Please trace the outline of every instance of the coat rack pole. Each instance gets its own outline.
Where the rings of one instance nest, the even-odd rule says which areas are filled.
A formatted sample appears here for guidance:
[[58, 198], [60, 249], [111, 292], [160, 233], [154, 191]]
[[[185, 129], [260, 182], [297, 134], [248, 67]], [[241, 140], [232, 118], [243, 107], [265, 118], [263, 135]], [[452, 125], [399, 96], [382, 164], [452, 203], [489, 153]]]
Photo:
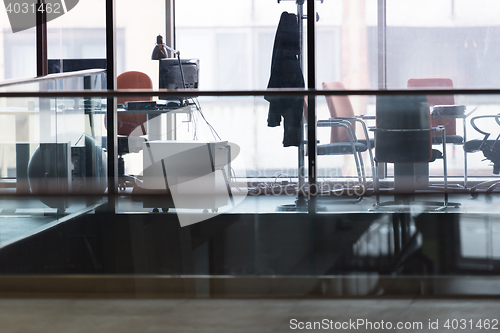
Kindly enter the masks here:
[[[302, 117], [300, 129], [300, 135], [301, 143], [298, 148], [298, 196], [296, 205], [298, 210], [306, 210], [307, 203], [305, 197], [304, 189], [305, 181], [305, 161], [304, 132], [304, 118]], [[303, 8], [304, 0], [297, 0], [297, 12], [299, 32], [299, 61], [302, 71], [304, 70], [303, 53], [303, 19], [304, 21]]]

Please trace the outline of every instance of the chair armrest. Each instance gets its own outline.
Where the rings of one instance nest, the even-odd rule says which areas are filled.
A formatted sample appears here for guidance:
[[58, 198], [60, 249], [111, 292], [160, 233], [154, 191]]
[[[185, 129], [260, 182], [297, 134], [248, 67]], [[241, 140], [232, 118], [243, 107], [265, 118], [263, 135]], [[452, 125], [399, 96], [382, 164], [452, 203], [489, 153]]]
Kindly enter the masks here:
[[477, 110], [477, 106], [475, 107], [473, 107], [469, 112], [466, 108], [467, 113], [465, 115], [466, 118], [470, 116], [472, 114]]

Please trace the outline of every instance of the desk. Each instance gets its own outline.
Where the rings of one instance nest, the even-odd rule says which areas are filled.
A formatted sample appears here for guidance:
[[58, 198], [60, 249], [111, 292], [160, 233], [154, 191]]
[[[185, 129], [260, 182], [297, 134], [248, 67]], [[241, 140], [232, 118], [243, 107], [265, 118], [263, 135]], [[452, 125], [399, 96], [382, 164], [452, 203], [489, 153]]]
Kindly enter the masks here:
[[[167, 115], [167, 140], [175, 140], [176, 138], [175, 124], [176, 124], [175, 118], [178, 113], [190, 114], [193, 112], [194, 104], [190, 104], [185, 106], [179, 107], [175, 106], [169, 107], [165, 105], [160, 105], [155, 108], [133, 109], [132, 110], [121, 107], [117, 107], [117, 115], [124, 114], [124, 115], [135, 114], [147, 114], [147, 127], [148, 141], [162, 140], [161, 121], [151, 121], [160, 115], [165, 114]], [[106, 114], [107, 106], [104, 102], [100, 111], [88, 113], [89, 115], [90, 122], [93, 123], [92, 118], [93, 114]]]
[[[176, 107], [167, 107], [155, 109], [146, 109], [130, 110], [122, 108], [117, 108], [117, 114], [147, 114], [147, 129], [148, 140], [151, 141], [162, 140], [161, 121], [157, 117], [163, 114], [167, 114], [167, 140], [176, 140], [176, 118], [175, 120], [176, 115], [180, 113], [191, 114], [193, 111], [193, 105], [186, 105], [188, 106]], [[153, 119], [157, 119], [157, 121], [153, 121]]]

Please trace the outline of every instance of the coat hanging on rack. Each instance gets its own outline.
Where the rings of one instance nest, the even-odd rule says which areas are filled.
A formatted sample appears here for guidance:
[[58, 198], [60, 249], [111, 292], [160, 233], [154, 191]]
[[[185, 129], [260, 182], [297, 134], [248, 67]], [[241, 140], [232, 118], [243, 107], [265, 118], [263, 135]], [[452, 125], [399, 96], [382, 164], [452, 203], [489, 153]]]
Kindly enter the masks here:
[[[267, 88], [304, 88], [305, 84], [299, 60], [300, 44], [298, 20], [296, 15], [286, 12], [282, 12], [275, 37], [271, 65], [271, 73]], [[265, 98], [270, 104], [268, 118], [268, 126], [273, 127], [280, 126], [282, 116], [284, 120], [284, 135], [283, 144], [285, 147], [292, 146], [299, 146], [301, 143], [301, 133], [304, 99], [303, 97], [276, 97], [266, 96]]]

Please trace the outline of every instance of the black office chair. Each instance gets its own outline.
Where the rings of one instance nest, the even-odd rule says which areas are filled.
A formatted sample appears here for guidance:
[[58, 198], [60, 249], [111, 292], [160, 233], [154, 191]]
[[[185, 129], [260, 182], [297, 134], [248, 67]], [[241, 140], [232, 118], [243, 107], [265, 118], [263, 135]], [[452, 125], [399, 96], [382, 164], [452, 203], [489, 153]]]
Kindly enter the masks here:
[[[377, 167], [379, 162], [388, 163], [394, 163], [394, 185], [395, 199], [391, 201], [380, 203], [379, 194], [379, 181], [375, 185], [377, 201], [373, 209], [384, 206], [417, 204], [427, 206], [437, 206], [436, 210], [444, 209], [450, 206], [459, 207], [459, 203], [448, 203], [446, 147], [445, 132], [444, 127], [432, 128], [430, 115], [426, 96], [416, 95], [406, 96], [377, 96], [376, 109], [375, 146], [375, 159]], [[444, 188], [444, 201], [418, 201], [411, 200], [411, 195], [415, 194], [419, 177], [428, 179], [427, 163], [432, 162], [439, 158], [443, 159]], [[432, 149], [432, 131], [441, 131], [443, 138], [443, 152]], [[426, 170], [420, 176], [418, 170]], [[432, 188], [427, 186], [426, 191]]]
[[[463, 148], [466, 153], [472, 153], [482, 151], [485, 158], [493, 163], [493, 174], [496, 175], [500, 174], [500, 134], [494, 139], [489, 139], [491, 133], [486, 132], [479, 129], [475, 120], [487, 118], [494, 118], [497, 124], [500, 125], [500, 114], [496, 115], [486, 115], [473, 117], [471, 120], [471, 125], [475, 130], [484, 135], [484, 139], [479, 139], [467, 141], [464, 145]], [[481, 187], [486, 187], [485, 193], [490, 193], [500, 184], [500, 180], [496, 179], [479, 183], [472, 187], [469, 191], [473, 197], [477, 196], [477, 189]]]

